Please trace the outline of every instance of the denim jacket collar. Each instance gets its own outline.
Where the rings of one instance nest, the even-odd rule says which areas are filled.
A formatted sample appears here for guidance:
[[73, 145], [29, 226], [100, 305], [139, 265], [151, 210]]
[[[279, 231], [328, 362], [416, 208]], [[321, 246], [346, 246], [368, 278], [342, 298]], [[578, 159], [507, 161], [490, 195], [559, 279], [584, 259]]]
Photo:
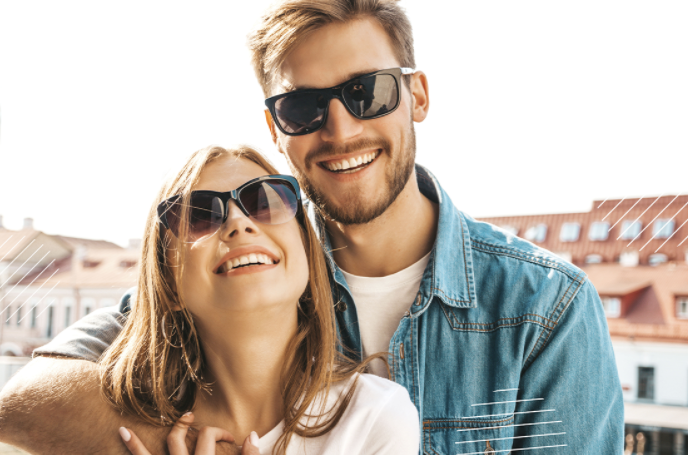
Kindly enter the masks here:
[[[420, 315], [430, 305], [435, 295], [446, 305], [457, 308], [477, 308], [477, 301], [474, 280], [470, 234], [463, 214], [456, 209], [446, 193], [440, 186], [435, 177], [425, 168], [416, 163], [416, 172], [419, 188], [422, 194], [432, 201], [440, 204], [438, 230], [429, 263], [424, 273], [419, 292], [421, 297], [410, 309], [412, 317]], [[324, 221], [312, 203], [308, 203], [306, 211], [325, 250], [327, 260], [334, 279], [339, 285], [349, 290], [343, 275], [333, 259], [331, 245]]]

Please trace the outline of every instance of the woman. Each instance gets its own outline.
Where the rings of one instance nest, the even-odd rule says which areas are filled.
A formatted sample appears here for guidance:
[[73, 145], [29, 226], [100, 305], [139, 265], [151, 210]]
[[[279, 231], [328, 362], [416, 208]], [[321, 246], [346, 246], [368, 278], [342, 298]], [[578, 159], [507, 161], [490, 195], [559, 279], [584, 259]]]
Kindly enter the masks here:
[[[338, 353], [333, 308], [325, 260], [316, 236], [304, 215], [298, 185], [294, 177], [280, 175], [260, 154], [247, 147], [230, 150], [212, 146], [194, 153], [182, 169], [163, 186], [149, 215], [144, 236], [136, 302], [122, 333], [104, 356], [102, 382], [105, 395], [120, 410], [138, 415], [153, 425], [175, 425], [167, 440], [171, 455], [187, 454], [184, 438], [190, 422], [205, 428], [200, 431], [195, 454], [214, 454], [216, 440], [244, 441], [242, 453], [283, 454], [317, 453], [417, 454], [419, 433], [417, 412], [403, 386], [362, 372], [368, 361], [357, 365]], [[148, 454], [132, 431], [123, 428], [119, 432], [133, 454]]]

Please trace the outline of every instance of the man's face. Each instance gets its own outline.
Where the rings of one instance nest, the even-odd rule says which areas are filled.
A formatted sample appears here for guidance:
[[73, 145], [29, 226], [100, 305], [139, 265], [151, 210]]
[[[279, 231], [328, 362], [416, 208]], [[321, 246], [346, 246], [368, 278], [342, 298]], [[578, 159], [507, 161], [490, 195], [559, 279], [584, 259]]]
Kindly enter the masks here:
[[[401, 83], [401, 102], [394, 112], [386, 116], [370, 120], [360, 120], [351, 115], [338, 99], [330, 100], [327, 123], [316, 132], [301, 136], [288, 136], [273, 127], [273, 138], [278, 148], [286, 157], [293, 173], [310, 199], [314, 201], [327, 217], [343, 224], [360, 224], [369, 222], [383, 213], [405, 187], [414, 168], [415, 154], [415, 138], [413, 126], [412, 96], [406, 84]], [[343, 24], [329, 24], [316, 31], [289, 54], [282, 67], [272, 95], [297, 89], [332, 87], [361, 74], [400, 66], [384, 29], [373, 19], [363, 19]]]

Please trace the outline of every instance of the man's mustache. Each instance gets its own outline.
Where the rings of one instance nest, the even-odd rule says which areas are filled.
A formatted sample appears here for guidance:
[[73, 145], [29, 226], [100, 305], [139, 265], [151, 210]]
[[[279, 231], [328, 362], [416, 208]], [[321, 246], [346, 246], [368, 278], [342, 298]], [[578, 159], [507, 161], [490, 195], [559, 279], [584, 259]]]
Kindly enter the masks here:
[[380, 149], [388, 151], [391, 149], [390, 143], [386, 139], [380, 138], [377, 139], [364, 138], [342, 144], [326, 143], [320, 147], [309, 152], [305, 159], [305, 163], [306, 169], [310, 170], [313, 163], [330, 159], [340, 156], [353, 153], [360, 151], [374, 149]]

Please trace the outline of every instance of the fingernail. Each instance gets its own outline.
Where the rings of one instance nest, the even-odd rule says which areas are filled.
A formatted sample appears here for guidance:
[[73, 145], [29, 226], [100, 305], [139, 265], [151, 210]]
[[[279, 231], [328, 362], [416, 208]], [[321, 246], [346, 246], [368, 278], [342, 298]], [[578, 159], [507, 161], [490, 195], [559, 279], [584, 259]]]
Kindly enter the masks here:
[[120, 427], [119, 429], [119, 433], [121, 437], [125, 442], [129, 442], [131, 438], [131, 435], [129, 431], [124, 427]]
[[184, 417], [192, 415], [192, 412], [190, 411], [184, 414], [183, 415], [182, 417]]
[[256, 432], [254, 431], [253, 430], [250, 434], [249, 439], [250, 442], [253, 446], [258, 447], [259, 445], [259, 438]]

